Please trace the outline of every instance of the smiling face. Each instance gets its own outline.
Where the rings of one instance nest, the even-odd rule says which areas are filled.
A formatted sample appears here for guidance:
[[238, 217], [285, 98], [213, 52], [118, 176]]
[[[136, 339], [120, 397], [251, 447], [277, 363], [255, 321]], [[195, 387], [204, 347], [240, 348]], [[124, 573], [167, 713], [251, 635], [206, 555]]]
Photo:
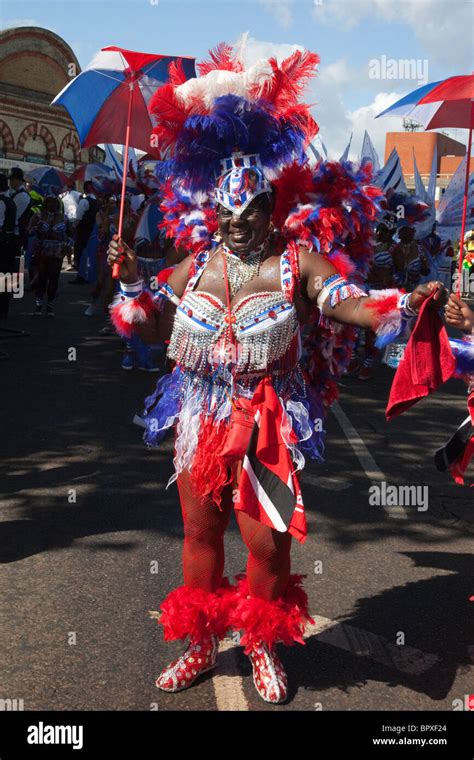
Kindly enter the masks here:
[[227, 247], [238, 254], [246, 254], [256, 249], [268, 237], [272, 208], [272, 202], [267, 194], [261, 194], [254, 199], [240, 216], [237, 215], [223, 206], [218, 205], [218, 219], [219, 231]]

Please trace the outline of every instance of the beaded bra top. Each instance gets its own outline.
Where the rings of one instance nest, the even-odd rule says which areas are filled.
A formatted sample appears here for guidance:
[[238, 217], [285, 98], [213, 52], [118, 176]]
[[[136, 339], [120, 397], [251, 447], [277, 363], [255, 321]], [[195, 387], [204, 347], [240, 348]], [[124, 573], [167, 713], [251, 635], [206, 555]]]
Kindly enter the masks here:
[[231, 309], [231, 319], [229, 324], [227, 305], [217, 297], [205, 291], [196, 291], [195, 288], [209, 260], [209, 253], [188, 284], [176, 312], [173, 329], [167, 354], [185, 370], [211, 375], [223, 365], [232, 365], [236, 376], [262, 375], [268, 373], [275, 375], [286, 373], [297, 365], [301, 354], [299, 325], [293, 299], [293, 278], [289, 255], [286, 250], [280, 258], [281, 291], [264, 291], [243, 296]]

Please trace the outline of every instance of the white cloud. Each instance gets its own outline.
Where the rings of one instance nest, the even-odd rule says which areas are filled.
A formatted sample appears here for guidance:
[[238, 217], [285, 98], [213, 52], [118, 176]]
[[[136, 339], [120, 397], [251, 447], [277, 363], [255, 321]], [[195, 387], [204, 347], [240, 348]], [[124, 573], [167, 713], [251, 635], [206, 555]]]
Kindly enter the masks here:
[[461, 71], [470, 71], [472, 58], [471, 45], [473, 12], [471, 0], [453, 0], [449, 3], [445, 0], [398, 0], [394, 3], [390, 0], [335, 0], [324, 1], [320, 4], [315, 5], [312, 11], [313, 20], [319, 24], [325, 24], [353, 29], [360, 26], [363, 34], [363, 26], [367, 18], [377, 18], [388, 23], [393, 22], [406, 24], [413, 32], [421, 44], [420, 57], [428, 54], [434, 62], [459, 66]]
[[[351, 110], [345, 102], [345, 94], [349, 92], [353, 93], [362, 81], [366, 91], [366, 72], [350, 66], [344, 57], [326, 66], [322, 65], [317, 77], [312, 81], [310, 90], [305, 99], [314, 104], [313, 114], [320, 127], [320, 134], [328, 150], [329, 158], [339, 159], [353, 133], [350, 155], [351, 159], [356, 159], [360, 151], [365, 128], [369, 133], [382, 163], [385, 149], [385, 135], [387, 131], [398, 131], [401, 127], [401, 119], [394, 117], [374, 120], [375, 116], [404, 95], [399, 93], [374, 92], [370, 102]], [[379, 81], [373, 86], [381, 86]]]
[[239, 39], [234, 46], [246, 67], [253, 65], [262, 58], [267, 59], [271, 57], [275, 57], [279, 63], [284, 59], [292, 55], [298, 49], [303, 50], [304, 46], [298, 44], [284, 43], [275, 43], [258, 40], [245, 33]]
[[277, 23], [284, 28], [288, 28], [293, 22], [292, 5], [292, 0], [259, 0], [260, 4], [267, 10], [271, 12], [275, 16]]
[[[371, 103], [352, 111], [344, 104], [344, 94], [349, 88], [353, 90], [362, 79], [366, 85], [367, 73], [350, 66], [344, 57], [330, 64], [320, 67], [305, 96], [306, 101], [315, 104], [313, 114], [320, 127], [320, 133], [331, 158], [339, 158], [347, 144], [351, 131], [355, 131], [352, 144], [354, 159], [360, 149], [364, 129], [367, 128], [383, 162], [385, 131], [401, 129], [400, 119], [385, 119], [373, 122], [373, 117], [397, 100], [402, 95], [394, 93], [375, 93]], [[242, 46], [240, 54], [246, 66], [250, 66], [260, 59], [275, 56], [279, 62], [290, 55], [297, 49], [304, 49], [301, 45], [284, 43], [278, 44], [255, 39], [247, 34], [236, 43], [235, 48]], [[380, 86], [380, 82], [373, 85]]]
[[371, 103], [358, 108], [348, 113], [349, 119], [353, 136], [351, 155], [353, 159], [358, 159], [361, 150], [364, 131], [367, 130], [371, 138], [380, 160], [382, 166], [384, 162], [385, 144], [385, 137], [387, 132], [394, 131], [400, 131], [401, 127], [401, 121], [400, 117], [385, 117], [381, 119], [375, 119], [375, 116], [387, 108], [399, 99], [400, 95], [396, 93], [379, 92]]
[[[366, 128], [383, 164], [385, 149], [385, 136], [387, 132], [402, 130], [402, 119], [398, 117], [387, 117], [375, 120], [375, 116], [380, 113], [409, 92], [412, 88], [411, 83], [405, 83], [406, 88], [401, 92], [379, 90], [384, 84], [379, 80], [369, 80], [366, 65], [358, 69], [354, 68], [346, 58], [341, 58], [329, 64], [320, 66], [304, 97], [305, 102], [314, 103], [313, 114], [320, 128], [320, 134], [328, 150], [329, 158], [339, 159], [348, 143], [351, 131], [353, 135], [350, 158], [354, 160], [358, 158], [362, 145], [363, 134]], [[246, 32], [234, 45], [247, 68], [262, 58], [276, 57], [279, 62], [290, 55], [297, 49], [303, 49], [303, 45], [286, 43], [274, 43], [253, 38]], [[364, 92], [363, 104], [351, 109], [345, 101], [345, 96], [350, 93], [352, 103], [354, 93], [362, 87]], [[460, 139], [458, 134], [452, 134], [454, 139]]]

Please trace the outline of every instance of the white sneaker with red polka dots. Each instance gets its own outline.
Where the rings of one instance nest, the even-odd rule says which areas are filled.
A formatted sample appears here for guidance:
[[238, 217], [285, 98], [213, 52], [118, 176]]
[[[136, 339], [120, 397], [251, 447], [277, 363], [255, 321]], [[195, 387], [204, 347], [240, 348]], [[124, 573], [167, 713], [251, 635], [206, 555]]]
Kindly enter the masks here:
[[218, 644], [219, 640], [217, 636], [212, 635], [210, 638], [196, 642], [191, 641], [184, 654], [174, 661], [163, 670], [155, 682], [157, 687], [162, 690], [168, 692], [177, 692], [189, 687], [200, 675], [214, 668], [217, 663]]
[[253, 672], [253, 679], [255, 687], [260, 696], [267, 702], [274, 703], [280, 703], [286, 700], [287, 694], [287, 676], [282, 664], [275, 650], [262, 642], [253, 646], [249, 654], [249, 658], [252, 664]]

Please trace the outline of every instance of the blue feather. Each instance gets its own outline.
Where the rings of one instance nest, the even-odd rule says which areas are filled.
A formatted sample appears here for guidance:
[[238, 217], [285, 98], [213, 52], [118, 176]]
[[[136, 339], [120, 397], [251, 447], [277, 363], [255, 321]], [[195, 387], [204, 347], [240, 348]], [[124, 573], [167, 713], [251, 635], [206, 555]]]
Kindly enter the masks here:
[[469, 343], [469, 342], [456, 339], [450, 339], [449, 342], [454, 356], [456, 360], [456, 374], [462, 375], [467, 374], [474, 374], [474, 343]]
[[229, 156], [237, 149], [245, 153], [258, 153], [264, 169], [277, 169], [291, 162], [305, 160], [305, 138], [302, 130], [294, 124], [276, 116], [270, 106], [261, 102], [250, 102], [243, 98], [233, 95], [227, 95], [215, 99], [212, 112], [206, 115], [193, 115], [186, 120], [175, 145], [174, 158], [163, 162], [156, 169], [161, 180], [174, 176], [180, 176], [191, 190], [202, 190], [207, 192], [211, 190], [220, 171], [220, 160]]

